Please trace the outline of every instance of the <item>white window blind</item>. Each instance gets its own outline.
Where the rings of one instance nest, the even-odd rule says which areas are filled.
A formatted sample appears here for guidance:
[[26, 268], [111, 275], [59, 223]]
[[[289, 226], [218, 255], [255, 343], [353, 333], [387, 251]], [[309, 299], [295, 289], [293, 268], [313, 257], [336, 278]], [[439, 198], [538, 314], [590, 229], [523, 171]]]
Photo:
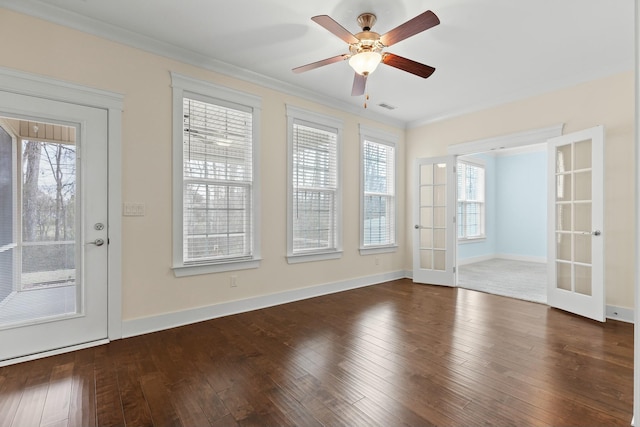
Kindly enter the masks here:
[[395, 231], [396, 227], [395, 208], [395, 148], [389, 145], [365, 140], [363, 142], [363, 180], [364, 184], [363, 207], [363, 247], [391, 245], [396, 243]]
[[312, 251], [337, 250], [337, 194], [338, 190], [337, 167], [337, 146], [338, 134], [336, 130], [300, 121], [294, 119], [292, 133], [292, 184], [293, 190], [292, 199], [293, 235], [292, 250], [293, 254]]
[[184, 264], [212, 261], [252, 257], [252, 208], [253, 172], [252, 111], [247, 107], [215, 104], [185, 97], [183, 103], [183, 260]]
[[485, 237], [485, 170], [483, 166], [460, 161], [457, 166], [458, 184], [458, 239], [469, 239]]

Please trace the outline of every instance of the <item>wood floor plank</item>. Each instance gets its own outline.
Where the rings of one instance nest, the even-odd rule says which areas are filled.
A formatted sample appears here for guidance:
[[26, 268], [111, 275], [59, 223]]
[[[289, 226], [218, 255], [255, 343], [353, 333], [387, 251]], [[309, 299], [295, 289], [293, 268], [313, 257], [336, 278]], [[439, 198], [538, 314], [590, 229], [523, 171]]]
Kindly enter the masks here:
[[414, 284], [408, 280], [400, 280], [222, 318], [114, 342], [104, 346], [0, 368], [0, 425], [81, 426], [112, 425], [165, 426], [197, 425], [230, 426], [489, 425], [629, 425], [633, 398], [633, 325], [609, 320], [603, 324], [541, 305], [460, 289]]

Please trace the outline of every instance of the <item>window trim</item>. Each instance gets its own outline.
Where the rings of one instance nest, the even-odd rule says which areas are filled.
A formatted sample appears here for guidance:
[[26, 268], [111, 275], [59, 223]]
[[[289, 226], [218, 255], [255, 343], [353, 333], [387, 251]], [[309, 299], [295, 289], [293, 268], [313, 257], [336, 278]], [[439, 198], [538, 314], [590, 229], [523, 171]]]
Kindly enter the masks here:
[[[399, 162], [398, 149], [399, 136], [361, 124], [359, 125], [360, 143], [360, 221], [359, 227], [360, 229], [359, 246], [360, 255], [368, 255], [384, 253], [396, 252], [398, 248], [398, 180], [399, 175], [398, 166]], [[379, 144], [386, 145], [394, 148], [394, 201], [393, 205], [395, 221], [393, 232], [394, 234], [394, 239], [393, 243], [382, 245], [364, 245], [364, 195], [365, 191], [364, 174], [364, 148], [365, 140]]]
[[[303, 109], [287, 104], [286, 106], [287, 124], [287, 242], [287, 263], [292, 264], [342, 258], [343, 253], [342, 242], [343, 237], [342, 225], [343, 221], [342, 208], [342, 147], [343, 121], [333, 117]], [[312, 250], [297, 253], [293, 253], [293, 126], [296, 121], [306, 122], [310, 125], [314, 125], [320, 128], [335, 130], [337, 135], [336, 142], [336, 215], [335, 224], [336, 240], [334, 249]]]
[[[456, 172], [459, 164], [462, 163], [475, 167], [482, 168], [484, 172], [484, 181], [483, 196], [481, 217], [482, 233], [481, 235], [472, 237], [458, 237], [458, 223], [461, 219], [456, 216], [456, 239], [459, 244], [478, 243], [485, 241], [487, 239], [486, 226], [486, 207], [487, 203], [486, 198], [486, 163], [484, 160], [475, 158], [473, 159], [462, 158], [458, 157], [456, 160]], [[457, 211], [457, 203], [460, 202], [458, 194], [456, 197], [456, 213]], [[458, 175], [456, 174], [456, 179]]]
[[[173, 262], [172, 269], [176, 277], [180, 277], [255, 268], [260, 267], [261, 255], [261, 233], [260, 214], [261, 210], [260, 177], [260, 149], [261, 101], [260, 97], [182, 75], [171, 71], [171, 82], [173, 103], [172, 107], [173, 181]], [[252, 166], [253, 170], [252, 195], [252, 246], [253, 252], [251, 257], [214, 260], [185, 265], [183, 259], [183, 190], [183, 100], [185, 96], [194, 99], [226, 106], [235, 104], [252, 110]]]

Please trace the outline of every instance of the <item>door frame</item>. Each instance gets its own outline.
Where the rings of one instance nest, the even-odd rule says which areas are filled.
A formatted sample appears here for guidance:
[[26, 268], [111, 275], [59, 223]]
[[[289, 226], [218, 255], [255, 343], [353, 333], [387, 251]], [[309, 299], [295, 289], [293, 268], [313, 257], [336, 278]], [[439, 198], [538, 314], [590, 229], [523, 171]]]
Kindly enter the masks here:
[[[448, 154], [458, 156], [477, 154], [483, 152], [490, 152], [495, 150], [502, 149], [522, 147], [534, 144], [539, 144], [545, 142], [549, 139], [554, 137], [561, 136], [563, 132], [564, 122], [553, 126], [528, 130], [520, 132], [501, 135], [494, 137], [467, 142], [451, 145], [448, 148]], [[454, 286], [458, 286], [458, 252], [457, 250], [454, 265], [456, 269], [455, 282]]]
[[[108, 240], [107, 255], [108, 317], [107, 321], [108, 331], [108, 341], [122, 338], [122, 234], [121, 206], [122, 202], [122, 179], [121, 175], [122, 157], [121, 153], [122, 129], [122, 116], [124, 95], [84, 86], [43, 76], [0, 67], [0, 90], [13, 93], [102, 109], [107, 111], [107, 143], [108, 157], [107, 161], [108, 203]], [[6, 362], [14, 363], [52, 355], [95, 345], [95, 342], [10, 360]]]

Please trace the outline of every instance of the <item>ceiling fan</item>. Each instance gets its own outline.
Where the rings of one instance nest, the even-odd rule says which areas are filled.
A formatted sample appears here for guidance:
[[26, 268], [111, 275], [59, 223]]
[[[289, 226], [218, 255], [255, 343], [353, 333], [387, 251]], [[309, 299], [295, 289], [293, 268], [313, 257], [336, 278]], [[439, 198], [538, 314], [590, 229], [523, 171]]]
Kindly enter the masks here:
[[355, 71], [355, 75], [352, 90], [352, 96], [364, 95], [367, 78], [376, 68], [380, 62], [424, 78], [428, 77], [434, 72], [435, 68], [388, 52], [384, 52], [383, 49], [421, 32], [438, 25], [440, 22], [437, 16], [430, 10], [419, 15], [382, 35], [371, 30], [377, 19], [373, 13], [363, 13], [356, 18], [363, 31], [353, 35], [328, 15], [313, 16], [311, 19], [344, 41], [349, 44], [349, 52], [292, 69], [295, 74], [311, 70], [319, 67], [348, 59], [350, 65]]

